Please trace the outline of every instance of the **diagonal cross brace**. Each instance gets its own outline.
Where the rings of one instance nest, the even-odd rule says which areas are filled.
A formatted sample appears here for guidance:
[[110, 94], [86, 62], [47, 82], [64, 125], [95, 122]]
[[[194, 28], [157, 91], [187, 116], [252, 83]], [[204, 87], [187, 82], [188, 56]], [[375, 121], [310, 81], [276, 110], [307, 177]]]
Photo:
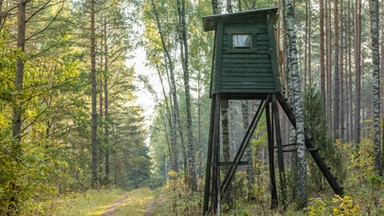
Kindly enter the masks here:
[[258, 108], [254, 117], [252, 120], [251, 124], [250, 124], [237, 152], [234, 159], [234, 163], [229, 169], [223, 181], [223, 183], [220, 190], [220, 194], [223, 195], [225, 192], [229, 184], [232, 179], [242, 157], [247, 147], [248, 146], [253, 133], [262, 115], [262, 114], [266, 107], [270, 98], [271, 94], [269, 94], [266, 99], [262, 101]]

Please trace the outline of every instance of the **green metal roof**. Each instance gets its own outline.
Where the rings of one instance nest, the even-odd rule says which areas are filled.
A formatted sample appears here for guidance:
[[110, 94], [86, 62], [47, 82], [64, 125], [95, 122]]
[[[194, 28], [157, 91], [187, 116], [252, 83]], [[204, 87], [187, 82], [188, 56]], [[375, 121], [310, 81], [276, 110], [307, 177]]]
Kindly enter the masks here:
[[[210, 31], [216, 29], [216, 26], [218, 22], [225, 22], [234, 20], [232, 19], [240, 18], [256, 16], [259, 16], [265, 14], [272, 14], [276, 15], [278, 9], [277, 7], [273, 7], [271, 8], [267, 8], [252, 10], [238, 12], [234, 13], [226, 14], [222, 14], [206, 16], [202, 17], [203, 21], [204, 31]], [[277, 17], [275, 15], [275, 21]]]

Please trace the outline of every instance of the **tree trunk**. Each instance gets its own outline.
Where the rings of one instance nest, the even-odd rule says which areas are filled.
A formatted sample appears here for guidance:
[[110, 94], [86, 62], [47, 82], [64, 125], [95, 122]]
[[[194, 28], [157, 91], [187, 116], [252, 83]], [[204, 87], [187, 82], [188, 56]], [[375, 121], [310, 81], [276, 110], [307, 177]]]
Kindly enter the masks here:
[[[168, 77], [170, 81], [170, 98], [171, 96], [170, 104], [172, 104], [172, 101], [177, 103], [173, 105], [175, 109], [173, 111], [170, 116], [172, 120], [170, 121], [172, 121], [170, 126], [172, 126], [176, 127], [176, 123], [177, 119], [176, 114], [178, 111], [177, 101], [176, 94], [176, 89], [174, 77], [174, 68], [170, 54], [168, 49], [166, 45], [162, 29], [158, 14], [154, 0], [151, 0], [154, 15], [155, 15], [157, 25], [159, 33], [165, 58], [164, 57], [166, 66], [169, 71], [169, 75]], [[172, 162], [171, 160], [171, 168], [174, 172], [178, 173], [179, 171], [178, 160], [178, 150], [176, 133], [176, 129], [172, 128], [171, 131], [172, 154], [174, 157]]]
[[312, 60], [311, 51], [312, 47], [311, 46], [311, 41], [312, 31], [311, 26], [312, 28], [312, 24], [311, 22], [312, 18], [311, 11], [312, 13], [311, 2], [312, 1], [308, 0], [308, 64], [307, 68], [308, 80], [309, 85], [311, 86], [312, 84], [311, 63], [312, 65], [311, 60]]
[[188, 150], [187, 148], [188, 168], [188, 183], [193, 192], [197, 190], [197, 184], [195, 168], [196, 166], [195, 152], [195, 148], [193, 144], [193, 128], [192, 121], [190, 92], [189, 77], [189, 50], [188, 43], [186, 22], [185, 11], [185, 0], [181, 0], [181, 7], [180, 4], [180, 0], [177, 0], [179, 16], [179, 21], [181, 25], [181, 57], [182, 63], [185, 92], [186, 105], [187, 123], [187, 142]]
[[98, 164], [97, 151], [97, 101], [96, 74], [96, 48], [95, 25], [95, 8], [96, 0], [91, 0], [91, 55], [91, 72], [92, 94], [92, 147], [92, 187], [96, 189], [98, 179], [97, 174], [97, 162]]
[[[229, 116], [228, 114], [229, 104], [228, 100], [222, 100], [221, 103], [221, 116], [222, 132], [223, 154], [223, 158], [225, 162], [229, 162], [231, 158], [231, 149], [230, 145], [231, 145], [229, 134]], [[232, 182], [230, 182], [226, 191], [223, 196], [224, 196], [224, 200], [229, 207], [232, 208], [233, 206], [233, 193]], [[228, 172], [229, 168], [225, 166], [224, 169], [224, 175]]]
[[233, 13], [232, 4], [232, 0], [226, 0], [227, 5], [227, 9], [228, 13]]
[[340, 0], [339, 20], [340, 26], [340, 30], [339, 35], [341, 35], [339, 38], [340, 45], [340, 49], [339, 54], [340, 55], [339, 60], [340, 64], [339, 65], [339, 84], [338, 82], [339, 90], [339, 100], [340, 98], [339, 112], [338, 112], [340, 116], [339, 123], [339, 138], [344, 141], [344, 121], [345, 109], [344, 105], [345, 105], [344, 99], [345, 101], [344, 92], [344, 76], [343, 78], [344, 70], [344, 41], [345, 37], [344, 32], [344, 26], [343, 17], [344, 19], [343, 12], [343, 0]]
[[355, 63], [355, 113], [354, 111], [355, 117], [355, 121], [354, 125], [355, 127], [354, 136], [354, 140], [356, 144], [357, 148], [359, 148], [360, 138], [361, 125], [360, 121], [361, 101], [360, 102], [361, 90], [361, 36], [361, 0], [356, 0], [355, 7], [356, 5], [355, 18], [355, 59], [354, 57]]
[[108, 88], [109, 74], [109, 55], [109, 51], [107, 33], [107, 21], [105, 17], [104, 19], [104, 36], [105, 34], [104, 43], [104, 57], [105, 55], [104, 61], [105, 59], [104, 68], [104, 113], [105, 122], [104, 127], [104, 132], [106, 149], [105, 150], [105, 176], [107, 184], [109, 182], [110, 172], [110, 153], [109, 136], [110, 132], [109, 131], [110, 122], [109, 113], [109, 92]]
[[[18, 95], [18, 101], [13, 111], [13, 138], [20, 142], [21, 140], [22, 115], [21, 117], [22, 107], [21, 96], [23, 88], [24, 66], [24, 56], [19, 56], [16, 60], [16, 66], [15, 85]], [[20, 49], [23, 54], [25, 54], [25, 43], [26, 23], [26, 19], [25, 15], [26, 9], [26, 0], [19, 0], [18, 9], [18, 27], [17, 44], [17, 48]]]
[[175, 172], [174, 168], [178, 170], [177, 161], [178, 163], [178, 152], [176, 140], [176, 130], [174, 125], [173, 127], [172, 116], [170, 109], [170, 103], [167, 96], [164, 85], [162, 76], [161, 75], [160, 70], [161, 69], [157, 68], [158, 76], [161, 85], [165, 103], [166, 115], [168, 123], [169, 128], [170, 140], [171, 140], [169, 148], [169, 155], [171, 163], [171, 169]]
[[311, 1], [307, 0], [305, 6], [306, 10], [305, 29], [306, 32], [305, 37], [305, 43], [304, 47], [305, 49], [304, 54], [305, 52], [304, 59], [304, 89], [306, 89], [308, 84], [311, 86], [312, 85], [311, 76]]
[[324, 51], [324, 0], [320, 0], [320, 18], [319, 16], [320, 22], [320, 57], [320, 84], [321, 94], [323, 98], [323, 109], [325, 113], [326, 111], [326, 105], [325, 82], [325, 71], [324, 64], [325, 60]]
[[[99, 72], [98, 77], [98, 82], [97, 87], [99, 88], [97, 91], [99, 95], [99, 102], [98, 100], [99, 107], [98, 118], [103, 119], [104, 117], [104, 108], [103, 110], [104, 104], [104, 100], [103, 87], [104, 89], [103, 80], [103, 74]], [[102, 136], [100, 139], [101, 143], [98, 147], [98, 177], [100, 180], [99, 184], [104, 184], [102, 177], [103, 175], [103, 165], [104, 151], [104, 145], [105, 137]], [[99, 63], [99, 67], [101, 70], [104, 66], [104, 51], [104, 47], [103, 42], [104, 44], [103, 36], [101, 36], [100, 41], [99, 51], [96, 47], [96, 53], [101, 53], [95, 57], [99, 57], [100, 58], [96, 61]]]
[[374, 163], [375, 171], [379, 172], [382, 176], [381, 169], [381, 158], [380, 127], [380, 63], [379, 40], [379, 9], [378, 5], [379, 5], [377, 0], [370, 0], [370, 8], [371, 30], [371, 36], [373, 67], [373, 119], [374, 155]]
[[331, 34], [331, 5], [330, 0], [328, 0], [326, 3], [326, 37], [327, 43], [326, 41], [327, 51], [326, 69], [327, 77], [327, 110], [326, 112], [329, 119], [329, 127], [331, 133], [332, 131], [331, 132], [332, 125], [332, 95], [331, 91], [332, 89], [331, 85], [332, 81], [331, 73], [332, 61], [332, 50], [331, 41], [332, 43]]
[[219, 14], [220, 12], [219, 11], [218, 4], [217, 0], [212, 0], [212, 5], [213, 13], [215, 14]]
[[[383, 59], [384, 55], [384, 26], [381, 26], [381, 56]], [[383, 116], [384, 114], [384, 106], [382, 105], [384, 102], [384, 97], [382, 97], [384, 94], [384, 90], [383, 85], [380, 85], [381, 91], [381, 108], [380, 106], [381, 112], [381, 116]], [[384, 168], [384, 144], [382, 140], [381, 149], [381, 159], [382, 165], [381, 163], [382, 169]], [[384, 139], [384, 121], [382, 121], [382, 128], [381, 135], [383, 141]], [[384, 80], [384, 73], [380, 71], [381, 80]], [[382, 59], [381, 62], [381, 71], [384, 67], [384, 62]], [[382, 5], [382, 11], [384, 11], [384, 5], [382, 2], [381, 7]], [[384, 20], [384, 13], [381, 13], [382, 15], [381, 19]], [[383, 173], [383, 169], [382, 171]]]
[[[248, 200], [251, 200], [255, 198], [254, 196], [253, 187], [255, 181], [254, 177], [254, 173], [253, 166], [249, 165], [247, 166], [246, 167], [246, 175], [248, 191]], [[244, 135], [247, 130], [249, 126], [249, 105], [248, 100], [243, 100], [245, 101], [241, 101], [242, 117]], [[245, 152], [244, 159], [251, 164], [253, 164], [252, 145], [253, 144], [249, 144], [246, 149]]]
[[300, 77], [298, 67], [297, 49], [296, 40], [296, 30], [294, 16], [294, 9], [292, 4], [290, 0], [284, 0], [284, 13], [286, 17], [287, 29], [288, 47], [290, 55], [290, 65], [293, 88], [293, 106], [297, 125], [296, 129], [297, 133], [297, 186], [297, 202], [299, 207], [302, 208], [306, 207], [307, 203], [307, 179], [306, 175], [307, 171], [306, 150], [305, 146], [304, 123], [303, 113], [302, 108], [302, 101], [301, 90]]
[[[352, 31], [353, 25], [351, 25], [352, 20], [351, 15], [354, 13], [348, 13], [348, 85], [349, 103], [348, 109], [349, 117], [349, 126], [348, 130], [349, 130], [348, 142], [351, 142], [353, 138], [354, 125], [353, 116], [353, 97], [352, 82], [353, 84], [352, 77]], [[352, 11], [351, 6], [351, 0], [348, 0], [348, 11]]]
[[238, 0], [238, 5], [239, 11], [242, 11], [242, 5], [241, 0]]
[[[197, 162], [196, 167], [197, 165], [197, 170], [200, 170], [202, 158], [201, 151], [202, 151], [201, 146], [201, 89], [202, 91], [201, 84], [202, 78], [200, 69], [198, 72], [198, 81], [197, 85], [198, 94], [197, 103], [198, 109], [197, 113], [198, 117], [198, 134], [197, 153]], [[197, 171], [197, 178], [199, 178], [200, 172], [201, 171]]]
[[3, 22], [3, 17], [2, 10], [3, 0], [0, 0], [0, 32], [2, 30]]
[[334, 46], [333, 48], [335, 52], [334, 63], [334, 95], [333, 106], [334, 104], [333, 111], [333, 135], [334, 139], [338, 139], [339, 137], [339, 111], [340, 107], [339, 106], [340, 102], [339, 95], [339, 33], [338, 12], [338, 0], [334, 0]]

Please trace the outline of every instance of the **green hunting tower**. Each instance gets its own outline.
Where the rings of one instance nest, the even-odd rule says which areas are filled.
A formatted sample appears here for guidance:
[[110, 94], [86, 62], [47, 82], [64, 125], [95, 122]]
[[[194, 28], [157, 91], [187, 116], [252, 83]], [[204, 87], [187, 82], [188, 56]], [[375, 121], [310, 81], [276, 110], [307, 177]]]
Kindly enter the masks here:
[[239, 96], [243, 98], [253, 98], [256, 96], [265, 95], [269, 93], [280, 92], [280, 84], [274, 32], [274, 25], [277, 20], [276, 12], [278, 8], [270, 8], [229, 14], [209, 16], [203, 18], [204, 28], [205, 31], [215, 30], [216, 33], [210, 91], [211, 96], [219, 93], [224, 97], [238, 99]]
[[[205, 215], [216, 214], [220, 209], [220, 201], [232, 179], [236, 170], [239, 165], [250, 165], [251, 161], [241, 161], [264, 110], [265, 112], [268, 140], [269, 164], [271, 190], [271, 207], [277, 207], [278, 199], [275, 172], [275, 150], [277, 150], [277, 159], [281, 185], [286, 186], [281, 180], [284, 175], [284, 167], [283, 152], [292, 151], [283, 149], [296, 144], [287, 144], [283, 145], [280, 133], [280, 118], [278, 104], [279, 103], [292, 125], [296, 127], [295, 118], [293, 113], [281, 91], [281, 85], [279, 75], [279, 62], [277, 56], [276, 40], [274, 28], [277, 21], [277, 8], [269, 8], [228, 14], [216, 15], [203, 17], [204, 31], [214, 30], [215, 34], [210, 91], [210, 96], [212, 100], [208, 147], [203, 211]], [[221, 108], [226, 108], [229, 100], [260, 100], [259, 106], [234, 156], [233, 161], [220, 161], [221, 138], [220, 127]], [[314, 146], [310, 139], [306, 135], [305, 144], [307, 149], [330, 185], [336, 194], [343, 195], [343, 189], [339, 185], [319, 154], [319, 149]], [[220, 177], [220, 166], [229, 166], [222, 181]], [[284, 196], [282, 199], [284, 205]]]

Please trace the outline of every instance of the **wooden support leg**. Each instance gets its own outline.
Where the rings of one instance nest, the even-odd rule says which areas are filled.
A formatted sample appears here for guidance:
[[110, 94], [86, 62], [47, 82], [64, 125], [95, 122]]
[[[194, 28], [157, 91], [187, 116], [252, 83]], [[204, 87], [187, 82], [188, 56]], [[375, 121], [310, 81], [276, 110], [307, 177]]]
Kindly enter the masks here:
[[214, 117], [213, 126], [213, 134], [212, 147], [213, 145], [212, 152], [212, 162], [211, 160], [212, 168], [212, 184], [211, 189], [212, 187], [211, 200], [211, 210], [213, 214], [216, 214], [219, 210], [220, 204], [219, 206], [220, 198], [220, 173], [219, 162], [220, 138], [219, 140], [220, 132], [220, 94], [216, 94], [215, 103]]
[[280, 184], [281, 200], [283, 205], [283, 209], [287, 209], [287, 201], [286, 182], [286, 178], [284, 168], [283, 151], [282, 147], [282, 143], [280, 127], [280, 123], [278, 107], [275, 93], [272, 97], [272, 110], [273, 116], [276, 141], [278, 153], [278, 157], [279, 173]]
[[211, 115], [210, 120], [209, 135], [207, 153], [206, 169], [205, 184], [204, 196], [203, 215], [207, 214], [209, 206], [210, 191], [211, 181], [211, 171], [212, 163], [211, 165], [212, 157], [213, 129], [214, 128], [213, 124], [214, 120], [214, 113], [216, 104], [215, 103], [215, 95], [214, 95], [211, 102]]
[[271, 183], [271, 207], [272, 209], [277, 208], [278, 204], [278, 199], [276, 185], [275, 171], [274, 162], [274, 146], [273, 131], [273, 127], [271, 121], [271, 119], [270, 108], [268, 104], [266, 107], [266, 122], [268, 137], [268, 142], [269, 162], [270, 179]]

